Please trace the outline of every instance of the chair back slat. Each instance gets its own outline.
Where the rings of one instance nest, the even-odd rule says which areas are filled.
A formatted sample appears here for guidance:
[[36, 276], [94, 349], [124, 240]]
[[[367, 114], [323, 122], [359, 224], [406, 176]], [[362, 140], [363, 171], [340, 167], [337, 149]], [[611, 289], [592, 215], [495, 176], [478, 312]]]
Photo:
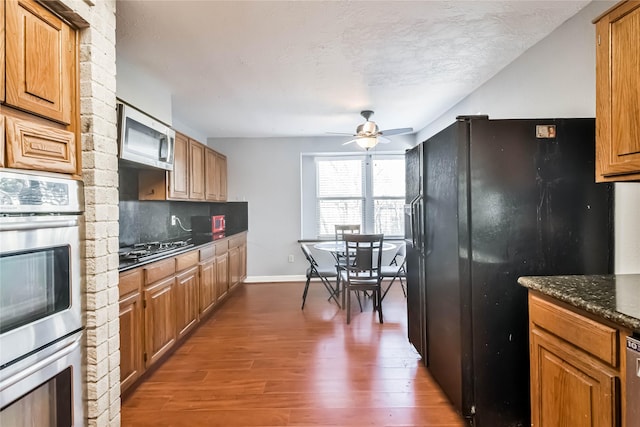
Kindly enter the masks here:
[[346, 257], [347, 261], [346, 265], [348, 277], [354, 280], [371, 279], [379, 279], [381, 267], [383, 234], [353, 234], [351, 235], [345, 235]]

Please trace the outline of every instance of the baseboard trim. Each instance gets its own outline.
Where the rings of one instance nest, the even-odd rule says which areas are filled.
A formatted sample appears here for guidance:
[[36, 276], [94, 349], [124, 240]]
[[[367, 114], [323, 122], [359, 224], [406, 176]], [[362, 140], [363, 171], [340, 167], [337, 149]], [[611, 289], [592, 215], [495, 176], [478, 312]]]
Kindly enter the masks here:
[[248, 276], [244, 281], [244, 283], [263, 283], [286, 282], [306, 282], [306, 275], [283, 275], [281, 276]]

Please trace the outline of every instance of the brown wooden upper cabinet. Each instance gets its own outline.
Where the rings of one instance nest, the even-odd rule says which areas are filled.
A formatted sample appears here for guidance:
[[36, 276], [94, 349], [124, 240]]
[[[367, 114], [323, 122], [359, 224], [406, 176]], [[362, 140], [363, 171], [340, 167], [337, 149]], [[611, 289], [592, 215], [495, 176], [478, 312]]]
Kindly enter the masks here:
[[596, 182], [617, 181], [640, 180], [640, 1], [623, 1], [595, 20], [596, 32]]
[[[0, 0], [0, 102], [4, 104], [5, 98], [5, 58], [6, 54], [5, 45], [5, 30], [6, 26], [5, 15], [6, 15], [5, 2]], [[0, 158], [0, 166], [5, 166], [1, 163], [4, 158]], [[2, 117], [0, 114], [0, 118]]]
[[170, 199], [189, 199], [189, 139], [184, 135], [177, 133], [176, 134], [174, 149], [174, 167], [173, 171], [160, 173], [167, 175], [169, 185], [168, 190]]
[[190, 166], [189, 175], [190, 179], [189, 192], [189, 198], [192, 200], [205, 200], [205, 178], [204, 174], [205, 170], [205, 146], [193, 140], [189, 140], [189, 154]]
[[227, 178], [226, 157], [215, 151], [183, 134], [176, 132], [174, 151], [174, 171], [146, 170], [139, 172], [139, 200], [179, 200], [202, 201], [226, 201], [227, 195]]
[[11, 106], [69, 125], [72, 120], [75, 78], [76, 74], [76, 34], [73, 28], [32, 0], [6, 1], [5, 10], [6, 33], [5, 84], [5, 103]]
[[78, 78], [77, 34], [75, 29], [34, 0], [0, 1], [0, 99], [2, 106], [0, 117], [0, 167], [46, 171], [69, 174], [79, 177], [81, 168], [80, 159], [78, 94], [76, 90]]

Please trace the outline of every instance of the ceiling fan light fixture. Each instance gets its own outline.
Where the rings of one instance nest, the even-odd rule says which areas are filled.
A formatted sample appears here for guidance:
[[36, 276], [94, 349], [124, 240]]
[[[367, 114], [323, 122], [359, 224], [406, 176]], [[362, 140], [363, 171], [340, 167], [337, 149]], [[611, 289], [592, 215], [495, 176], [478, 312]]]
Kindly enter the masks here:
[[366, 150], [367, 150], [377, 145], [378, 141], [378, 140], [377, 136], [366, 136], [362, 137], [358, 137], [356, 138], [356, 142], [360, 147], [365, 149]]
[[363, 134], [372, 135], [378, 133], [379, 129], [377, 125], [373, 122], [367, 121], [357, 127], [357, 134]]

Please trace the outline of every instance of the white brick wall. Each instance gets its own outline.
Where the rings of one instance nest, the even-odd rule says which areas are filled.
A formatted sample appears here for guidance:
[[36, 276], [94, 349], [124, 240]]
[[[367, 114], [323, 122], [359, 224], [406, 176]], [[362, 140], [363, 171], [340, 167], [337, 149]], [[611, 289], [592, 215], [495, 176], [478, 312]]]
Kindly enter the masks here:
[[79, 31], [80, 81], [80, 103], [83, 179], [85, 184], [84, 247], [83, 271], [85, 292], [83, 300], [85, 311], [85, 384], [84, 395], [86, 419], [84, 425], [100, 427], [120, 425], [120, 378], [118, 279], [118, 174], [115, 96], [116, 91], [115, 14], [116, 0], [59, 0], [54, 9], [64, 10], [64, 15], [73, 23], [82, 27]]

